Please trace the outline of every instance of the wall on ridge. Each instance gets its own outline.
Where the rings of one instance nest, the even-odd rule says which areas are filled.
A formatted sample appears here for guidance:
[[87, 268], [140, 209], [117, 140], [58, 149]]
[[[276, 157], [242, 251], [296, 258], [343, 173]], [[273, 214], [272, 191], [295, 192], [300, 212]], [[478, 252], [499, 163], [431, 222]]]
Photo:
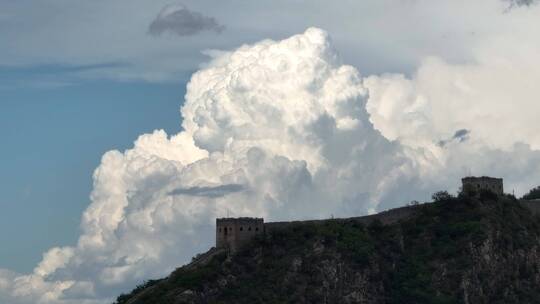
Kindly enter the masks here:
[[321, 225], [328, 221], [337, 221], [341, 222], [348, 221], [357, 221], [365, 225], [369, 225], [371, 223], [375, 220], [380, 220], [384, 225], [396, 223], [401, 220], [404, 220], [411, 217], [418, 211], [417, 206], [406, 206], [402, 207], [393, 209], [386, 211], [381, 212], [377, 214], [359, 217], [344, 218], [336, 219], [312, 220], [301, 221], [279, 222], [272, 222], [264, 223], [265, 232], [270, 232], [299, 224], [310, 224]]
[[[310, 224], [321, 225], [328, 221], [336, 221], [341, 222], [353, 220], [361, 223], [367, 226], [375, 220], [380, 220], [384, 225], [396, 223], [402, 220], [406, 220], [414, 215], [420, 210], [421, 206], [407, 206], [388, 210], [372, 215], [357, 217], [332, 219], [297, 221], [283, 222], [272, 222], [264, 223], [265, 232], [270, 232], [281, 229], [300, 224]], [[535, 214], [540, 215], [540, 199], [538, 200], [525, 201], [525, 200], [520, 201], [521, 204]]]

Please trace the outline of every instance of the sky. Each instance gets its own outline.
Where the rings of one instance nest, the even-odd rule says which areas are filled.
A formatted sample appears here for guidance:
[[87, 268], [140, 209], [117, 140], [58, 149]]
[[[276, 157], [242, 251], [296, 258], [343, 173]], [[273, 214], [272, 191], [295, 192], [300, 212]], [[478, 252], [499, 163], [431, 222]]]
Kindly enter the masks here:
[[426, 201], [436, 190], [458, 191], [460, 177], [467, 174], [504, 177], [506, 191], [520, 195], [540, 183], [540, 132], [537, 121], [540, 106], [537, 90], [540, 68], [535, 62], [540, 49], [540, 7], [533, 1], [430, 1], [426, 0], [332, 1], [146, 1], [0, 0], [0, 169], [0, 303], [111, 303], [115, 297], [146, 280], [162, 277], [213, 245], [214, 218], [222, 216], [261, 216], [269, 221], [369, 214], [408, 203], [412, 200]]

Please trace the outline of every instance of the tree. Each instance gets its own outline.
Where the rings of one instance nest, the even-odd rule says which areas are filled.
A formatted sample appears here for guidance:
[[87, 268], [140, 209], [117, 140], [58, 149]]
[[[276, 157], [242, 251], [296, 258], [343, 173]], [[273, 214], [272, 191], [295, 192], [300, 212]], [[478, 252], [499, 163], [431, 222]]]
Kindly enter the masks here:
[[446, 191], [437, 191], [439, 192], [435, 192], [432, 196], [432, 199], [436, 202], [451, 200], [454, 197]]
[[539, 186], [532, 189], [526, 194], [521, 199], [528, 200], [540, 199], [540, 186]]
[[412, 206], [416, 206], [420, 204], [420, 202], [416, 200], [413, 200], [407, 205]]

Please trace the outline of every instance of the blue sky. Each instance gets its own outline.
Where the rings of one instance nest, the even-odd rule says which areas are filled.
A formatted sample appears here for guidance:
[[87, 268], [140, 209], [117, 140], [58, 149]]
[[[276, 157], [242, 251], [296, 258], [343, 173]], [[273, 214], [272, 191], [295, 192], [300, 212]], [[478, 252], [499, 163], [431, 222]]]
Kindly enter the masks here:
[[[0, 266], [22, 272], [29, 272], [42, 257], [43, 252], [53, 246], [76, 243], [79, 233], [80, 216], [89, 203], [88, 197], [92, 187], [92, 174], [104, 152], [114, 149], [123, 150], [130, 148], [138, 135], [162, 128], [169, 133], [179, 132], [181, 123], [179, 111], [185, 92], [185, 85], [180, 78], [177, 83], [121, 83], [106, 81], [85, 81], [58, 87], [30, 87], [16, 84], [11, 88], [0, 89], [0, 126], [2, 142], [0, 153], [0, 183], [2, 187], [0, 198], [0, 242], [7, 245], [0, 250]], [[19, 83], [27, 82], [28, 78], [39, 79], [39, 74], [51, 77], [64, 77], [62, 69], [50, 67], [31, 69], [13, 69], [0, 70], [0, 78]]]

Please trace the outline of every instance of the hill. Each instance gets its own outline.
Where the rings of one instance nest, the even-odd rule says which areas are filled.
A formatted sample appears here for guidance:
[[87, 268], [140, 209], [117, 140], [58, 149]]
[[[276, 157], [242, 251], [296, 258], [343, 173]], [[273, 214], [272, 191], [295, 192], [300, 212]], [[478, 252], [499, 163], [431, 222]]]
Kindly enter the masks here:
[[356, 220], [328, 220], [317, 224], [298, 222], [284, 229], [273, 231], [257, 238], [245, 249], [232, 256], [221, 250], [212, 250], [194, 263], [178, 269], [165, 279], [147, 282], [129, 294], [119, 296], [117, 304], [219, 303], [526, 303], [540, 303], [540, 220], [513, 197], [498, 197], [484, 194], [481, 198], [438, 196], [436, 202], [415, 206], [415, 215], [398, 222], [386, 225], [377, 220], [366, 224]]

